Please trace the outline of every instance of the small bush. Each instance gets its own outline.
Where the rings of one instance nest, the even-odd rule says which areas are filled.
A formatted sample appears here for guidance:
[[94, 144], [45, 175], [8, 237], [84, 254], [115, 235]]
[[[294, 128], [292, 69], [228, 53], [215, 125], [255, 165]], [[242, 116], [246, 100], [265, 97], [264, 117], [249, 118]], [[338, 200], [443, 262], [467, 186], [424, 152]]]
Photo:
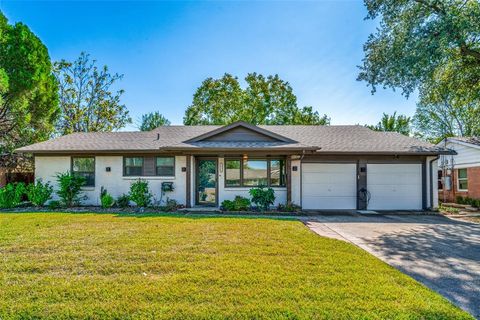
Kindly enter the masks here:
[[275, 199], [275, 194], [273, 189], [271, 188], [267, 188], [259, 187], [257, 188], [253, 188], [249, 190], [249, 193], [252, 197], [251, 202], [255, 204], [260, 208], [265, 211], [267, 211], [272, 204], [274, 203]]
[[457, 208], [449, 207], [447, 207], [442, 204], [440, 204], [439, 209], [440, 212], [442, 212], [450, 214], [457, 214], [461, 211]]
[[26, 188], [24, 183], [19, 183], [15, 184], [9, 183], [4, 187], [0, 189], [0, 207], [5, 209], [12, 208], [17, 206], [21, 203], [24, 196], [26, 192]]
[[279, 204], [277, 207], [277, 211], [282, 212], [296, 212], [300, 211], [301, 207], [297, 205], [292, 202], [288, 202], [285, 204]]
[[480, 208], [480, 199], [475, 199], [467, 197], [465, 200], [466, 204], [467, 204], [473, 207]]
[[128, 194], [123, 194], [117, 198], [116, 202], [117, 206], [121, 208], [125, 208], [129, 207], [130, 202], [130, 198]]
[[464, 197], [460, 196], [457, 196], [456, 199], [456, 203], [459, 204], [465, 204], [465, 202]]
[[250, 199], [240, 196], [236, 196], [233, 202], [234, 202], [234, 206], [236, 211], [247, 211], [250, 209], [251, 203]]
[[61, 202], [57, 200], [53, 200], [48, 203], [48, 207], [50, 210], [54, 210], [60, 208], [61, 206]]
[[224, 200], [221, 204], [222, 209], [225, 211], [234, 211], [235, 209], [235, 205], [233, 201], [229, 200]]
[[66, 171], [68, 172], [57, 174], [57, 179], [59, 187], [57, 194], [60, 198], [62, 203], [67, 207], [71, 207], [79, 204], [82, 198], [81, 195], [81, 188], [85, 185], [86, 181], [84, 177], [72, 174], [73, 173]]
[[52, 198], [53, 188], [47, 181], [44, 185], [41, 179], [37, 179], [36, 183], [29, 184], [26, 189], [26, 193], [29, 201], [35, 206], [39, 207], [44, 206], [45, 203]]
[[152, 200], [152, 195], [149, 190], [149, 185], [148, 181], [143, 180], [139, 179], [139, 180], [131, 184], [129, 196], [130, 200], [134, 202], [139, 207], [147, 207], [151, 204]]
[[222, 209], [225, 211], [247, 211], [249, 210], [251, 205], [251, 201], [247, 198], [240, 196], [236, 196], [234, 200], [224, 200], [221, 204]]
[[108, 193], [106, 189], [105, 189], [102, 185], [100, 195], [100, 200], [102, 208], [109, 208], [113, 206], [115, 202], [114, 198]]

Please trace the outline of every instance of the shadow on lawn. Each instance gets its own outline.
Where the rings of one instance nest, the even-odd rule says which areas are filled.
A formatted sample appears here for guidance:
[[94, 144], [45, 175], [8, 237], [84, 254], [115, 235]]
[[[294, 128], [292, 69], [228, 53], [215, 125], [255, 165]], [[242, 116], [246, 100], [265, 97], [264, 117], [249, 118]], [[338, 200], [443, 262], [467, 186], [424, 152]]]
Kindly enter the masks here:
[[446, 222], [422, 226], [417, 228], [405, 229], [394, 232], [389, 232], [368, 241], [370, 247], [383, 256], [385, 260], [403, 272], [423, 283], [430, 288], [440, 293], [455, 304], [474, 315], [478, 320], [480, 317], [480, 227], [476, 224], [453, 221], [445, 218]]

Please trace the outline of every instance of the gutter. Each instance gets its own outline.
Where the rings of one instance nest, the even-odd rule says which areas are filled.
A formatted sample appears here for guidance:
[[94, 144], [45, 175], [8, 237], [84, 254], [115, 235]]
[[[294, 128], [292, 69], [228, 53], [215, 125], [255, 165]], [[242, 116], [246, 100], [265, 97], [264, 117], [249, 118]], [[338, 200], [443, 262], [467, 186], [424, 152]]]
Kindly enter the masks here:
[[436, 156], [435, 158], [429, 161], [430, 180], [430, 209], [433, 209], [433, 173], [433, 169], [432, 165], [434, 161], [437, 161], [440, 157], [441, 156]]

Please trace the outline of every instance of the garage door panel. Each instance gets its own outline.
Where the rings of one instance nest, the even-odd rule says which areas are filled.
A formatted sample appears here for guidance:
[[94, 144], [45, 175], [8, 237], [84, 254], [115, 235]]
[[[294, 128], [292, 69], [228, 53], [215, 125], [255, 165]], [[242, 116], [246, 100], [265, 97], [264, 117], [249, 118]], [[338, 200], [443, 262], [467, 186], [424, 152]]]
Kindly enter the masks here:
[[347, 164], [308, 163], [302, 165], [302, 207], [305, 209], [356, 209], [356, 164], [351, 163]]
[[356, 192], [356, 188], [349, 185], [350, 186], [332, 185], [317, 185], [314, 187], [308, 188], [308, 187], [303, 190], [302, 189], [304, 196], [330, 197], [351, 197]]
[[345, 209], [355, 209], [356, 201], [356, 197], [326, 197], [304, 196], [302, 205], [304, 209], [322, 209], [326, 210]]
[[421, 164], [367, 164], [367, 188], [371, 195], [368, 208], [374, 210], [420, 210], [422, 207], [422, 168]]
[[376, 185], [369, 188], [370, 193], [374, 193], [379, 196], [384, 197], [397, 197], [401, 196], [406, 197], [417, 197], [421, 190], [421, 186], [415, 185], [410, 186], [406, 185]]
[[351, 174], [344, 174], [346, 173], [339, 174], [333, 173], [336, 175], [332, 177], [332, 173], [329, 174], [325, 173], [307, 173], [309, 174], [304, 176], [304, 184], [306, 185], [310, 184], [317, 185], [329, 185], [333, 184], [350, 185], [352, 181], [352, 177]]
[[376, 185], [393, 185], [391, 184], [400, 185], [409, 185], [413, 181], [418, 181], [418, 174], [398, 173], [387, 173], [377, 174], [379, 173], [372, 174], [368, 171], [368, 181]]

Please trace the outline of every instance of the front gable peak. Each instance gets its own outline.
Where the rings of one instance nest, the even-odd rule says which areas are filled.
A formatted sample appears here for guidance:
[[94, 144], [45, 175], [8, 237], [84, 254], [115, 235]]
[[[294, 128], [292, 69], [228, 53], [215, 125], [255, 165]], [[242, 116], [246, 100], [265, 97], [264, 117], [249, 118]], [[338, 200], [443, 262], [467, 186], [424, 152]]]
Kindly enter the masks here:
[[282, 142], [289, 143], [295, 141], [270, 131], [242, 121], [238, 121], [211, 131], [188, 140], [187, 142], [213, 141], [218, 142]]

